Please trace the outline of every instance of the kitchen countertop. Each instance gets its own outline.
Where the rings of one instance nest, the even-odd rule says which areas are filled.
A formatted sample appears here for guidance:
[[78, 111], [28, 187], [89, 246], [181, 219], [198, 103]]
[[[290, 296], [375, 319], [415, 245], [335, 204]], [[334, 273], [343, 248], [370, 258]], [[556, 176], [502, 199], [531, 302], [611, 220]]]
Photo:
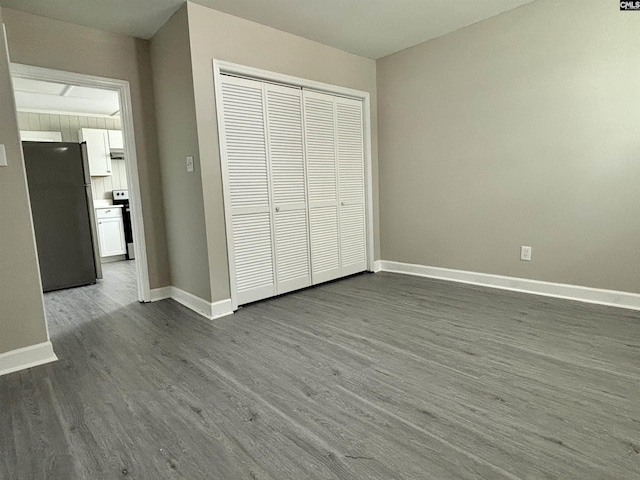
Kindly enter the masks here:
[[102, 209], [119, 208], [123, 208], [123, 205], [96, 205], [95, 204], [94, 209]]

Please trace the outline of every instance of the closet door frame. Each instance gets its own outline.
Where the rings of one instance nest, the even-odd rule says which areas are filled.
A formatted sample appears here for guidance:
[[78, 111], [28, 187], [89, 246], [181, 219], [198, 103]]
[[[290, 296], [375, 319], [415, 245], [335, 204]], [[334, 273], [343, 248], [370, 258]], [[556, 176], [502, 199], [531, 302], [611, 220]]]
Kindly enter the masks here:
[[238, 295], [236, 289], [236, 271], [232, 230], [232, 223], [230, 192], [228, 181], [227, 149], [225, 138], [225, 132], [224, 113], [218, 100], [221, 96], [222, 88], [222, 74], [233, 75], [261, 81], [296, 87], [328, 94], [361, 100], [363, 104], [365, 183], [365, 205], [367, 270], [374, 272], [374, 253], [373, 190], [371, 148], [371, 111], [370, 96], [368, 92], [347, 88], [256, 68], [214, 59], [213, 64], [214, 83], [220, 154], [227, 247], [230, 288], [232, 307], [234, 311], [238, 309]]

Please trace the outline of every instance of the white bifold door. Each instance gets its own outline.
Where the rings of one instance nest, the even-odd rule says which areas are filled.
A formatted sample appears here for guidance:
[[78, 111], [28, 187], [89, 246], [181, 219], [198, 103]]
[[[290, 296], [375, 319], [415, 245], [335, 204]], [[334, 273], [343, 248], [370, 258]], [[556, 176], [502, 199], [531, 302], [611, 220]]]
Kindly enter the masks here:
[[365, 183], [363, 135], [362, 101], [344, 98], [316, 92], [304, 91], [304, 113], [308, 179], [310, 232], [313, 284], [367, 270], [365, 215]]
[[367, 269], [366, 254], [362, 102], [244, 78], [222, 75], [220, 96], [223, 167], [229, 246], [231, 278], [238, 305], [247, 303], [361, 271]]

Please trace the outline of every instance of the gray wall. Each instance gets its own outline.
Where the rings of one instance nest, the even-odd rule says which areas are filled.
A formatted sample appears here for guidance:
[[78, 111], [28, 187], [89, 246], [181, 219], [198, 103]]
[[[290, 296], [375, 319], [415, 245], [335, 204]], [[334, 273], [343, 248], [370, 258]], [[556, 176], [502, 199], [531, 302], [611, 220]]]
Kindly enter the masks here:
[[[156, 111], [166, 226], [172, 285], [208, 301], [212, 300], [211, 295], [205, 226], [202, 181], [200, 176], [198, 143], [186, 4], [158, 31], [151, 41], [151, 54], [154, 82], [154, 94], [156, 101]], [[186, 156], [196, 156], [196, 171], [191, 174], [186, 171]]]
[[[211, 281], [212, 301], [230, 298], [229, 276], [226, 245], [222, 186], [212, 70], [212, 60], [217, 59], [304, 78], [365, 91], [371, 93], [372, 113], [372, 151], [374, 186], [374, 229], [378, 238], [377, 153], [376, 66], [374, 61], [246, 20], [188, 2], [188, 14], [199, 147], [203, 189], [204, 210]], [[206, 250], [195, 252], [202, 260], [206, 258]]]
[[[5, 146], [8, 162], [8, 167], [0, 167], [0, 259], [0, 353], [48, 341], [43, 304], [39, 270], [24, 166], [15, 111], [15, 105], [9, 69], [9, 63], [4, 36], [0, 30], [0, 112], [0, 143]], [[4, 12], [0, 9], [0, 24]]]
[[[121, 130], [121, 121], [119, 117], [93, 117], [81, 115], [69, 115], [29, 112], [18, 112], [18, 124], [20, 130], [39, 131], [48, 131], [61, 132], [62, 142], [79, 142], [79, 128], [95, 128], [113, 130]], [[111, 200], [113, 189], [128, 189], [126, 164], [125, 160], [112, 160], [112, 175], [108, 176], [91, 177], [93, 198], [97, 200]]]
[[130, 83], [137, 154], [145, 229], [151, 289], [170, 285], [159, 166], [149, 48], [149, 41], [110, 33], [9, 9], [3, 9], [8, 35], [9, 48], [12, 62], [66, 71], [126, 80]]
[[[640, 24], [637, 12], [619, 12], [617, 3], [598, 0], [541, 0], [385, 58], [378, 62], [380, 168], [380, 208], [382, 259], [640, 293], [640, 49]], [[519, 261], [519, 246], [533, 246], [533, 262]]]

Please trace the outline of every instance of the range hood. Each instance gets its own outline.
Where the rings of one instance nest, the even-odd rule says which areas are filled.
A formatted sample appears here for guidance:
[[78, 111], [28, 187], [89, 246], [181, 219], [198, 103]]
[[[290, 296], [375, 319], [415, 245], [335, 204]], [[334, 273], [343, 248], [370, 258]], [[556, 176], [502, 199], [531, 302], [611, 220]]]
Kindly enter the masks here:
[[110, 151], [110, 156], [112, 160], [124, 160], [124, 149], [120, 148], [111, 148]]

